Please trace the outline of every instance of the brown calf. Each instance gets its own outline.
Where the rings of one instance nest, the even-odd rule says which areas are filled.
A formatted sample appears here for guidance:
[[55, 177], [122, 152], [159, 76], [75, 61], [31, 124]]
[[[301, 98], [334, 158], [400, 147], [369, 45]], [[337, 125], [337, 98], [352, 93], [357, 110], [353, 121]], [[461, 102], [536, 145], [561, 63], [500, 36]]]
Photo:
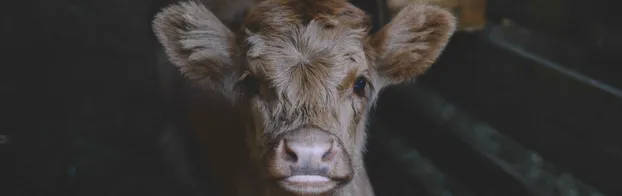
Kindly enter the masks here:
[[367, 112], [375, 101], [379, 91], [388, 85], [398, 84], [422, 74], [437, 58], [455, 30], [455, 18], [447, 11], [435, 6], [413, 4], [406, 7], [375, 35], [368, 35], [368, 18], [364, 12], [344, 0], [265, 0], [252, 7], [240, 29], [230, 30], [211, 12], [199, 3], [191, 2], [178, 3], [166, 8], [155, 17], [154, 30], [168, 57], [186, 78], [204, 89], [204, 93], [189, 104], [194, 130], [204, 146], [214, 178], [225, 195], [374, 195], [363, 162], [366, 134], [365, 128]]

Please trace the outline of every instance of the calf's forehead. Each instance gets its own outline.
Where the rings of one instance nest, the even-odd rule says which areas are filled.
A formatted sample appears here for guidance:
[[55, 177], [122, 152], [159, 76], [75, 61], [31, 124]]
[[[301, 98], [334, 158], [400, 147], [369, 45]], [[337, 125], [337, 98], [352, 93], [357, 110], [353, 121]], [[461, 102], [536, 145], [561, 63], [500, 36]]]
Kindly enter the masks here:
[[306, 26], [299, 25], [290, 26], [287, 32], [269, 35], [257, 34], [251, 35], [246, 39], [249, 44], [247, 55], [250, 71], [268, 77], [276, 77], [281, 78], [290, 76], [282, 74], [291, 73], [302, 72], [313, 75], [315, 77], [338, 78], [346, 72], [356, 68], [366, 66], [365, 55], [363, 49], [363, 45], [364, 29], [351, 29], [339, 28], [325, 29], [321, 27], [318, 22], [312, 21]]
[[330, 100], [337, 95], [339, 86], [348, 85], [349, 81], [355, 79], [354, 75], [360, 74], [367, 69], [368, 64], [364, 51], [364, 46], [367, 33], [367, 16], [359, 9], [344, 1], [334, 0], [295, 0], [291, 1], [273, 0], [267, 0], [251, 10], [245, 22], [244, 26], [248, 33], [245, 41], [248, 45], [247, 55], [249, 71], [267, 81], [280, 93], [294, 97], [288, 97], [295, 100], [307, 96], [313, 96], [317, 98], [319, 103], [324, 103], [319, 99]]
[[310, 104], [327, 104], [338, 97], [339, 88], [350, 83], [357, 77], [352, 77], [361, 74], [367, 69], [368, 63], [363, 49], [365, 29], [355, 29], [340, 27], [324, 28], [320, 21], [311, 20], [308, 24], [290, 25], [281, 32], [269, 35], [261, 34], [252, 34], [245, 40], [250, 44], [247, 53], [249, 71], [269, 82], [279, 95], [285, 96], [289, 99], [306, 100]]

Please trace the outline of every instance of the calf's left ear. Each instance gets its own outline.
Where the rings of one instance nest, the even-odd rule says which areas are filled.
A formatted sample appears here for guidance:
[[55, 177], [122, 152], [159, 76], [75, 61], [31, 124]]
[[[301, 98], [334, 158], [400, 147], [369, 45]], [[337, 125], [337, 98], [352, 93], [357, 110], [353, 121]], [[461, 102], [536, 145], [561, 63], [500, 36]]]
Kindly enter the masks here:
[[387, 85], [400, 83], [411, 78], [422, 74], [434, 63], [445, 47], [456, 28], [456, 18], [448, 11], [435, 5], [411, 4], [404, 8], [393, 18], [391, 22], [378, 31], [371, 39], [371, 45], [377, 55], [376, 69]]

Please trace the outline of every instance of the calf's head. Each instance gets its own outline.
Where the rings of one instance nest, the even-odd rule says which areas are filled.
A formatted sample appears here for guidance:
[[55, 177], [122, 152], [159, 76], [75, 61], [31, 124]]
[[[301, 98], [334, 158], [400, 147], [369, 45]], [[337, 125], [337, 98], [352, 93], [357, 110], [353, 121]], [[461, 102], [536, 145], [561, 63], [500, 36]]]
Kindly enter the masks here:
[[368, 34], [368, 17], [359, 9], [344, 0], [265, 0], [250, 10], [242, 28], [235, 31], [230, 30], [202, 5], [192, 2], [184, 2], [167, 7], [157, 15], [154, 21], [154, 30], [160, 42], [165, 48], [169, 58], [187, 78], [222, 94], [241, 113], [240, 122], [246, 126], [246, 142], [252, 159], [261, 175], [268, 182], [274, 182], [284, 189], [297, 194], [328, 192], [348, 183], [363, 168], [362, 155], [365, 143], [365, 124], [367, 112], [380, 90], [388, 85], [397, 84], [421, 74], [435, 61], [455, 30], [455, 18], [448, 12], [436, 6], [414, 4], [406, 7], [388, 24], [372, 36]]

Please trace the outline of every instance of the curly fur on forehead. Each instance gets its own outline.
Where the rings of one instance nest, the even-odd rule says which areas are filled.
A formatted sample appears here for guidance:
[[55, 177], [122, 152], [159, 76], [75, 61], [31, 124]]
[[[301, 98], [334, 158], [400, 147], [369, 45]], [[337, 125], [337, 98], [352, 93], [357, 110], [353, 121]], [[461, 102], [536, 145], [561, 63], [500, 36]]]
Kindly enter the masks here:
[[246, 40], [249, 45], [247, 54], [249, 71], [269, 81], [277, 96], [282, 96], [283, 100], [296, 100], [293, 107], [298, 107], [302, 104], [319, 105], [330, 105], [330, 101], [338, 100], [338, 87], [351, 72], [363, 72], [367, 66], [363, 49], [366, 30], [337, 27], [325, 29], [319, 21], [312, 21], [307, 25], [291, 25], [284, 29], [287, 33], [276, 33], [271, 35], [255, 34], [248, 36]]
[[369, 19], [363, 11], [353, 6], [344, 0], [306, 0], [296, 1], [268, 0], [261, 3], [250, 11], [243, 25], [246, 35], [245, 42], [247, 50], [248, 71], [266, 81], [280, 101], [295, 108], [317, 107], [327, 107], [338, 101], [339, 93], [338, 88], [352, 72], [360, 72], [366, 69], [367, 63], [363, 49], [368, 30]]

